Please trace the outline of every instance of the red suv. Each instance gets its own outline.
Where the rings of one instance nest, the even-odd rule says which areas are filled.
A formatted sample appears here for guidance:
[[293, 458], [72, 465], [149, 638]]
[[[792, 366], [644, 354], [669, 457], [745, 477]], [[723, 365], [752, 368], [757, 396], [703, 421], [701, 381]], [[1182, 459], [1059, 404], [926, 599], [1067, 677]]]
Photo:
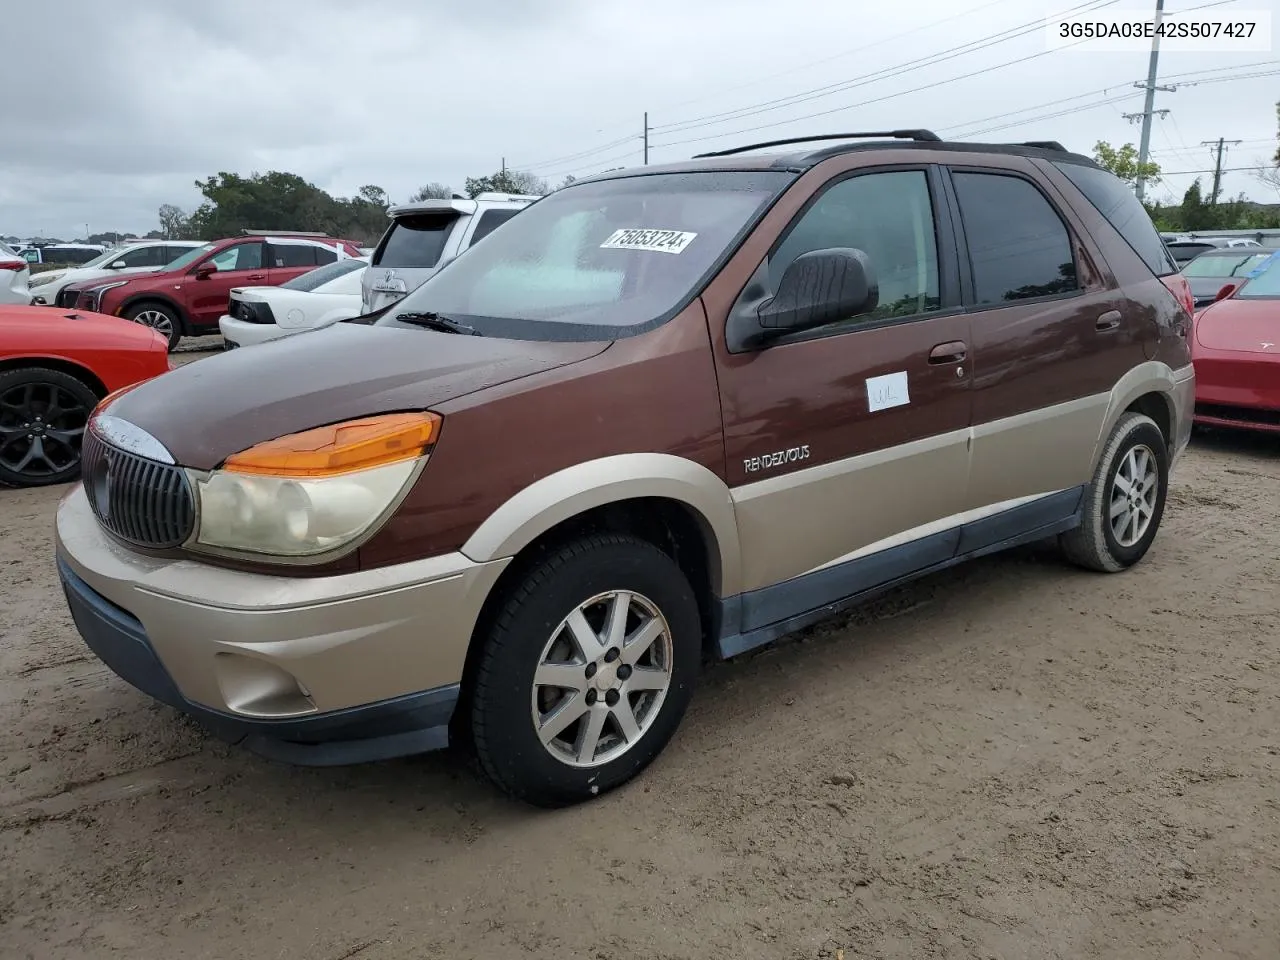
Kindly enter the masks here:
[[320, 237], [251, 235], [217, 241], [199, 247], [169, 264], [163, 271], [114, 279], [99, 278], [65, 286], [57, 298], [57, 306], [116, 315], [154, 328], [168, 338], [171, 352], [183, 336], [217, 332], [219, 318], [226, 310], [231, 288], [281, 284], [341, 256], [360, 257], [359, 246], [348, 240]]

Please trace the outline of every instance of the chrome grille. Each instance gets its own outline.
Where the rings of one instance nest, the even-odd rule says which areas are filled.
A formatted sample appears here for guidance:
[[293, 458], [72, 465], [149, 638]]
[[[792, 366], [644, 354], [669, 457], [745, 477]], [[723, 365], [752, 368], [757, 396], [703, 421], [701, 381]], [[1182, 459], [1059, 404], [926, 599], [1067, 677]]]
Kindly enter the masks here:
[[155, 548], [172, 548], [180, 545], [189, 537], [195, 522], [194, 497], [186, 475], [181, 468], [147, 459], [106, 444], [91, 430], [85, 431], [82, 449], [82, 483], [93, 512], [103, 526], [117, 537], [139, 546]]

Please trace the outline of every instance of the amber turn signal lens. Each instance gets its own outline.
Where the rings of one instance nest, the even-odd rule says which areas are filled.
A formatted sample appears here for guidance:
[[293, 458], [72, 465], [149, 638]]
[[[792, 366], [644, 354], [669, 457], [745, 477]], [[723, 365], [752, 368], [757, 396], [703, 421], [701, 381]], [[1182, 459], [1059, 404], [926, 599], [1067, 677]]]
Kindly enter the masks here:
[[418, 457], [428, 450], [438, 437], [441, 416], [431, 413], [398, 413], [353, 420], [309, 430], [264, 442], [228, 458], [222, 468], [229, 472], [299, 478], [317, 478], [364, 470]]

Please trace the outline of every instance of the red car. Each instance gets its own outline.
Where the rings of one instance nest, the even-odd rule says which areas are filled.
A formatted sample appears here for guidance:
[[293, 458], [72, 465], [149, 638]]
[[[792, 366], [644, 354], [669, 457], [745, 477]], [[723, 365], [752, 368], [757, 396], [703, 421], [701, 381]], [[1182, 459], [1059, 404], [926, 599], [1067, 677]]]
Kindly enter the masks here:
[[167, 342], [162, 334], [118, 318], [77, 311], [53, 310], [45, 306], [0, 306], [0, 482], [13, 486], [34, 486], [67, 482], [79, 474], [81, 441], [88, 416], [102, 398], [112, 392], [141, 383], [169, 370]]
[[254, 235], [221, 240], [197, 248], [171, 263], [161, 271], [116, 278], [99, 278], [65, 286], [59, 293], [55, 306], [117, 315], [153, 328], [165, 335], [172, 351], [182, 337], [218, 332], [218, 319], [225, 313], [232, 287], [279, 285], [342, 256], [361, 256], [358, 245], [343, 239], [288, 236]]
[[1239, 282], [1225, 283], [1214, 303], [1195, 314], [1192, 353], [1196, 376], [1195, 424], [1230, 427], [1280, 433], [1280, 253], [1273, 254]]

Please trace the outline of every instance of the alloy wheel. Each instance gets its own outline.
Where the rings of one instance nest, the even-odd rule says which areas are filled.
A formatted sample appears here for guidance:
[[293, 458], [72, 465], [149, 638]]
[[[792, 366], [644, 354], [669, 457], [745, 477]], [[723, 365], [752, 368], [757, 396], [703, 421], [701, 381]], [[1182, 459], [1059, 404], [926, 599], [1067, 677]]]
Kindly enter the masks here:
[[1140, 444], [1132, 447], [1123, 458], [1117, 468], [1112, 485], [1108, 518], [1116, 541], [1121, 547], [1128, 548], [1138, 543], [1146, 533], [1154, 516], [1159, 485], [1159, 474], [1155, 454], [1148, 446]]
[[638, 743], [656, 720], [671, 683], [673, 656], [671, 632], [665, 617], [651, 600], [634, 592], [616, 590], [596, 595], [577, 607], [555, 629], [543, 649], [534, 677], [531, 708], [534, 727], [543, 746], [558, 760], [574, 767], [597, 767], [617, 759]]
[[34, 479], [54, 476], [67, 470], [79, 462], [83, 433], [91, 410], [69, 390], [53, 383], [35, 382], [14, 385], [0, 394], [0, 464], [16, 474]]

